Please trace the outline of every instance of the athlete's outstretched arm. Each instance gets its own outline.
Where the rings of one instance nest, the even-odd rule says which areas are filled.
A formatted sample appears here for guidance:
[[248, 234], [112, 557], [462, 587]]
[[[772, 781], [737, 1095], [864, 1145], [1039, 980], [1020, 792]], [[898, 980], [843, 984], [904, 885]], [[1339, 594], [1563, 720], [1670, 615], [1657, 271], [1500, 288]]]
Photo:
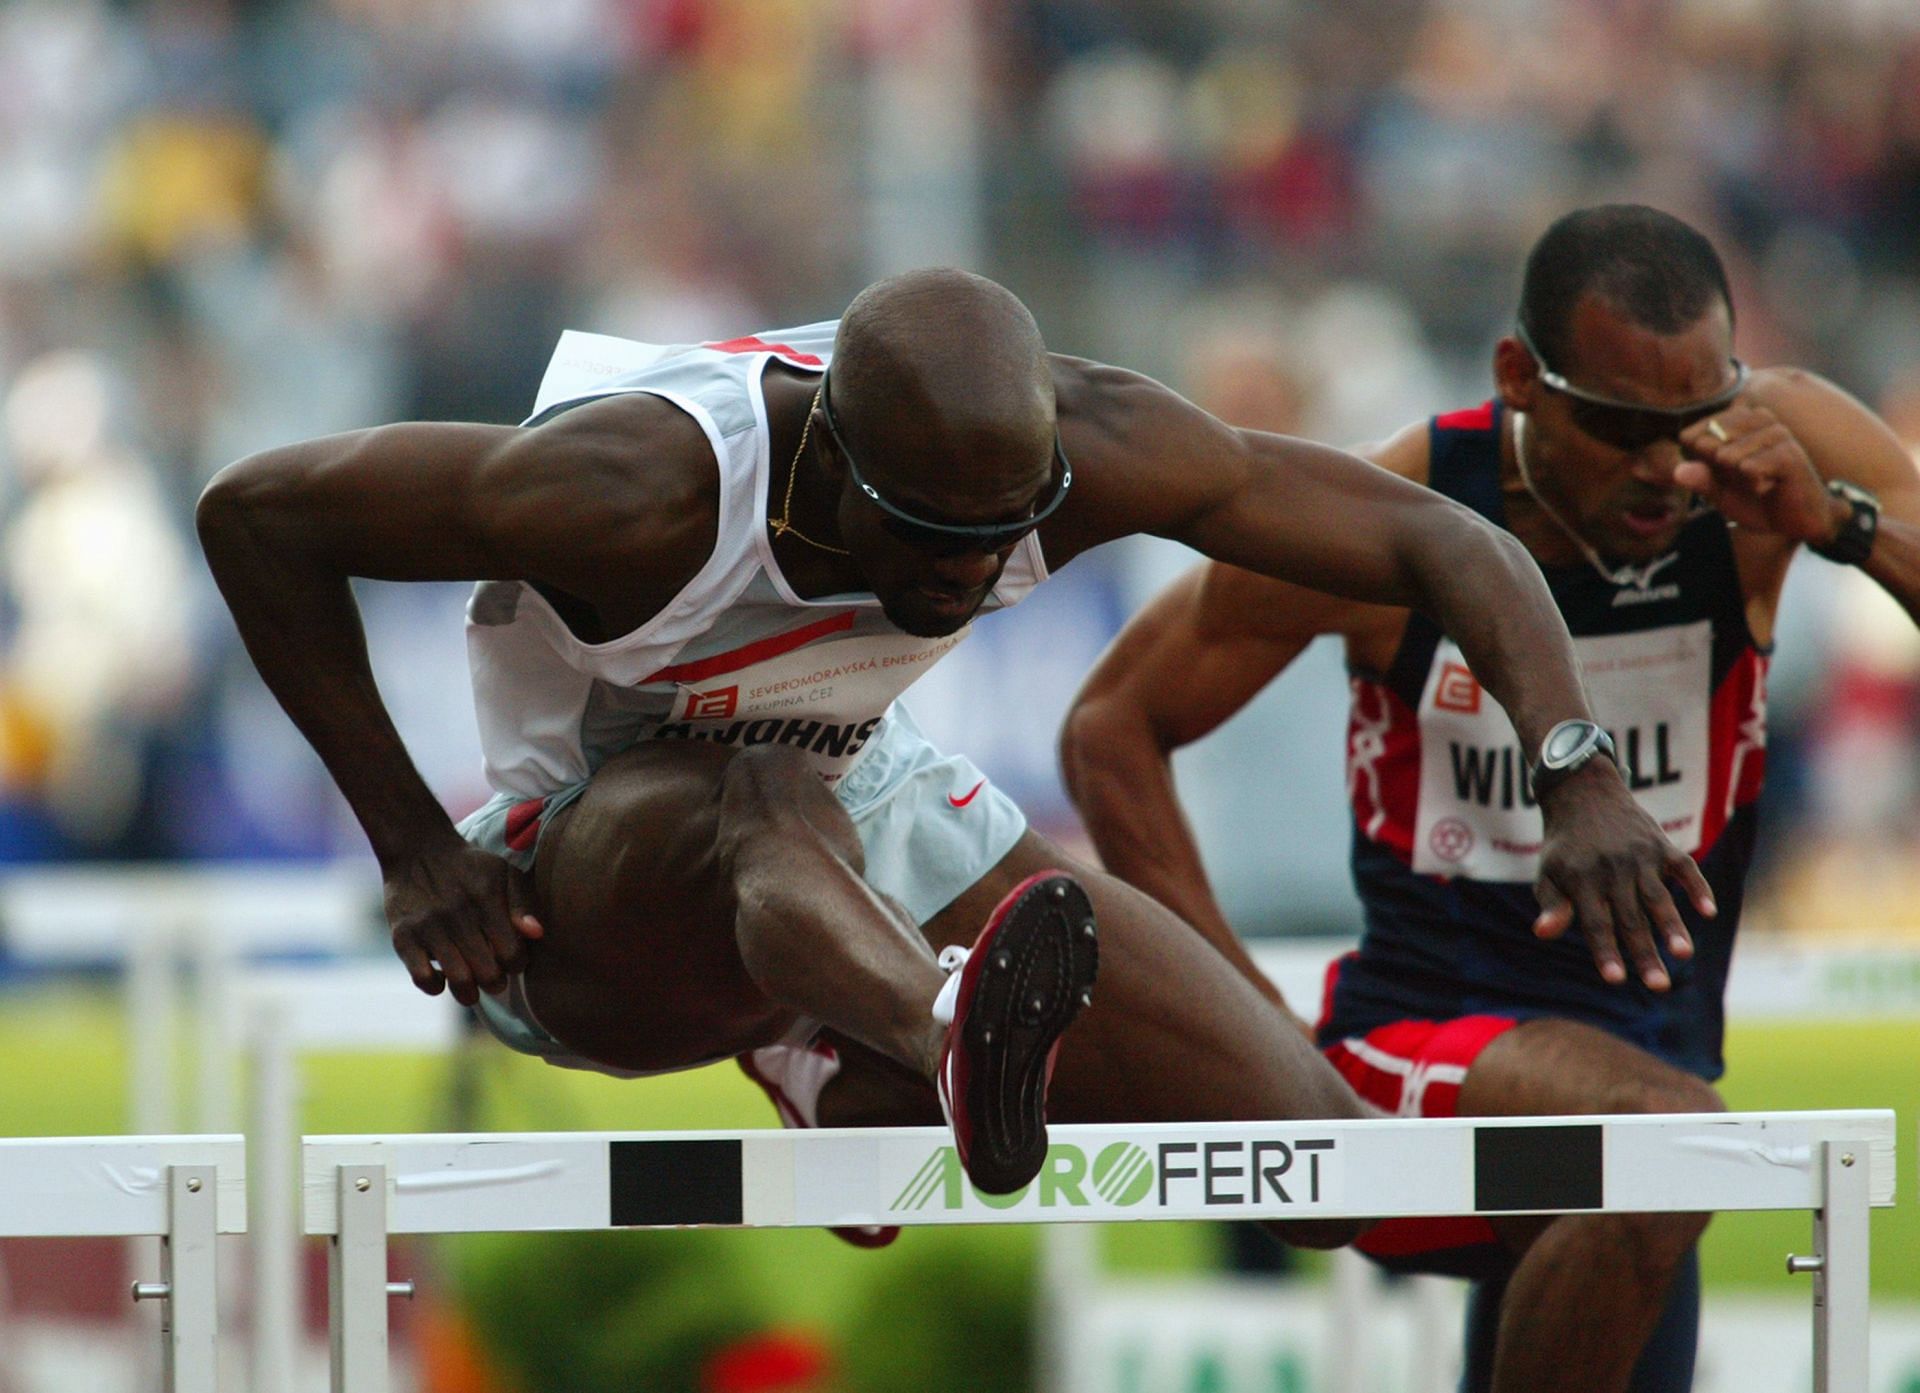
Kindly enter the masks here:
[[[396, 950], [421, 989], [435, 995], [447, 984], [466, 1005], [524, 963], [523, 937], [539, 936], [520, 879], [504, 862], [466, 845], [415, 768], [377, 691], [348, 578], [421, 579], [532, 578], [593, 599], [613, 544], [624, 550], [628, 576], [697, 566], [705, 553], [697, 527], [662, 532], [641, 518], [652, 485], [635, 481], [630, 430], [654, 425], [663, 452], [682, 443], [674, 424], [622, 405], [584, 407], [539, 430], [452, 424], [397, 425], [320, 439], [257, 454], [220, 472], [204, 491], [195, 518], [208, 563], [264, 682], [316, 750], [348, 801], [380, 860]], [[699, 517], [682, 498], [658, 517]]]
[[1180, 578], [1133, 617], [1099, 660], [1070, 707], [1059, 741], [1064, 782], [1107, 869], [1166, 904], [1233, 962], [1267, 997], [1284, 1006], [1279, 991], [1252, 962], [1216, 900], [1176, 789], [1171, 757], [1175, 750], [1203, 737], [1237, 712], [1284, 669], [1317, 634], [1341, 630], [1340, 612], [1352, 603], [1208, 561]]
[[[1525, 749], [1537, 752], [1551, 727], [1565, 718], [1592, 719], [1568, 632], [1536, 565], [1520, 543], [1452, 501], [1330, 447], [1226, 426], [1159, 385], [1116, 370], [1068, 364], [1057, 377], [1068, 453], [1083, 460], [1088, 490], [1071, 530], [1059, 529], [1067, 550], [1134, 530], [1180, 539], [1211, 557], [1277, 578], [1366, 602], [1418, 609], [1432, 617], [1454, 640], [1489, 693], [1508, 712]], [[1713, 913], [1712, 893], [1691, 859], [1678, 851], [1633, 799], [1612, 763], [1598, 759], [1551, 790], [1542, 803], [1545, 828], [1536, 933], [1557, 937], [1577, 920], [1605, 979], [1624, 981], [1623, 947], [1643, 981], [1658, 990], [1671, 984], [1654, 943], [1656, 933], [1677, 956], [1692, 951], [1689, 937], [1665, 884], [1681, 881], [1702, 913]]]

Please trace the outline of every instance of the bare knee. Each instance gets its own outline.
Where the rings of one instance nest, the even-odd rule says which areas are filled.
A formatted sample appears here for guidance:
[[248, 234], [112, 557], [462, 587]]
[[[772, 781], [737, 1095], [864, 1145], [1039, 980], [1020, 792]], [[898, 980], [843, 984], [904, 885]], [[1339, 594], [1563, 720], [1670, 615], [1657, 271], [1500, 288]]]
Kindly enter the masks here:
[[822, 782], [802, 753], [792, 747], [773, 744], [759, 744], [738, 749], [726, 762], [722, 777], [722, 802], [737, 802], [744, 808], [756, 808], [770, 800], [776, 803], [791, 798], [803, 787], [824, 794]]
[[1600, 1101], [1598, 1111], [1610, 1114], [1680, 1114], [1725, 1112], [1725, 1103], [1712, 1085], [1692, 1075], [1673, 1070], [1654, 1075], [1624, 1076], [1613, 1080]]
[[1630, 1273], [1636, 1284], [1652, 1287], [1669, 1279], [1685, 1256], [1695, 1247], [1712, 1217], [1710, 1213], [1597, 1213], [1554, 1216], [1518, 1216], [1494, 1218], [1491, 1222], [1508, 1250], [1517, 1256], [1541, 1246], [1554, 1254], [1556, 1263], [1572, 1263], [1583, 1269]]
[[[1649, 1280], [1663, 1280], [1697, 1243], [1712, 1217], [1708, 1212], [1608, 1215], [1606, 1222], [1615, 1231], [1634, 1270]], [[1710, 1084], [1694, 1076], [1675, 1070], [1652, 1076], [1618, 1079], [1603, 1109], [1614, 1114], [1676, 1114], [1725, 1112], [1725, 1103]]]
[[[1652, 1279], [1670, 1271], [1695, 1246], [1711, 1220], [1711, 1213], [1659, 1213], [1609, 1216], [1619, 1229], [1636, 1267]], [[1684, 1114], [1725, 1112], [1725, 1103], [1712, 1085], [1697, 1077], [1675, 1070], [1655, 1077], [1621, 1079], [1605, 1111], [1617, 1114]]]
[[1465, 1116], [1719, 1113], [1725, 1106], [1711, 1085], [1646, 1051], [1593, 1026], [1565, 1019], [1542, 1018], [1524, 1022], [1494, 1039], [1470, 1067], [1459, 1096], [1458, 1112]]
[[825, 851], [843, 861], [857, 874], [864, 870], [863, 851], [850, 819], [802, 753], [790, 747], [770, 744], [743, 748], [728, 761], [720, 779], [716, 846], [723, 868], [738, 878], [753, 862], [784, 862], [792, 857]]
[[802, 755], [790, 748], [767, 745], [741, 750], [729, 761], [720, 779], [714, 847], [720, 874], [733, 906], [735, 942], [748, 975], [767, 995], [784, 1000], [782, 983], [790, 983], [801, 959], [816, 951], [814, 940], [798, 928], [816, 921], [835, 891], [862, 881], [865, 855], [850, 818]]
[[1610, 1214], [1605, 1220], [1635, 1274], [1649, 1282], [1666, 1279], [1699, 1241], [1713, 1216], [1709, 1213]]

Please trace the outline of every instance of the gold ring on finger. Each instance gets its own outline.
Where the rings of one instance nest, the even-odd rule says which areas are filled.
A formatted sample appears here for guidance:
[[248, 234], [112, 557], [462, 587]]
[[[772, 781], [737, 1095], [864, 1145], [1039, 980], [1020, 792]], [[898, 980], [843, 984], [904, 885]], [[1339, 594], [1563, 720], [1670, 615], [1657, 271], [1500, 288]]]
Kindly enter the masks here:
[[1717, 418], [1709, 418], [1706, 424], [1707, 430], [1719, 441], [1724, 444], [1730, 442], [1730, 438]]

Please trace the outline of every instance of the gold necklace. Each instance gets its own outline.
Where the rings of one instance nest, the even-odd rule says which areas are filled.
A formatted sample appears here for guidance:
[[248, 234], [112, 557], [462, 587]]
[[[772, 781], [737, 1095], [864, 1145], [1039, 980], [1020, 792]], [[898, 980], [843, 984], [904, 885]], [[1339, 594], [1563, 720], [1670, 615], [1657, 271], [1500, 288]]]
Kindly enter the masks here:
[[768, 522], [775, 541], [790, 534], [806, 544], [827, 553], [844, 556], [850, 555], [849, 549], [834, 546], [809, 538], [790, 522], [790, 513], [799, 464], [804, 455], [810, 432], [812, 414], [820, 405], [822, 389], [816, 389], [805, 420], [799, 444], [791, 463], [781, 514], [778, 518], [769, 517]]

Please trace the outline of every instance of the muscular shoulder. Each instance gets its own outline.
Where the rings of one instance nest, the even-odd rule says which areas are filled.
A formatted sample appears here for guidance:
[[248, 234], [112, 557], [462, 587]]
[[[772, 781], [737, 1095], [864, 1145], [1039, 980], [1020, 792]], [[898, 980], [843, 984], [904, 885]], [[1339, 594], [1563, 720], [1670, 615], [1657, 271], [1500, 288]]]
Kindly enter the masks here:
[[1844, 396], [1840, 389], [1823, 377], [1806, 369], [1788, 365], [1779, 365], [1753, 369], [1747, 389], [1754, 400], [1778, 413], [1783, 411], [1798, 412], [1818, 408], [1819, 399], [1833, 395]]
[[1410, 423], [1383, 440], [1354, 447], [1353, 453], [1390, 472], [1424, 486], [1429, 483], [1431, 464], [1431, 433], [1425, 421]]
[[717, 498], [717, 475], [713, 450], [699, 424], [672, 403], [648, 393], [625, 393], [585, 402], [538, 426], [520, 432], [510, 449], [501, 452], [488, 483], [510, 497], [529, 488], [546, 491], [551, 502], [570, 503], [593, 510], [608, 521]]
[[489, 462], [477, 481], [476, 506], [489, 513], [494, 529], [525, 554], [541, 574], [531, 575], [589, 600], [631, 579], [642, 583], [683, 581], [701, 566], [714, 544], [718, 515], [719, 475], [714, 451], [699, 424], [674, 405], [650, 394], [632, 392], [584, 403], [519, 434]]
[[[1277, 469], [1310, 471], [1330, 453], [1310, 441], [1243, 429], [1219, 419], [1156, 380], [1134, 371], [1056, 354], [1052, 360], [1061, 438], [1075, 470], [1076, 503], [1044, 537], [1049, 555], [1068, 555], [1116, 536], [1140, 531], [1185, 538], [1190, 522], [1238, 495], [1256, 475]], [[1423, 482], [1426, 476], [1425, 432], [1414, 428], [1364, 453], [1392, 472]]]
[[[1363, 666], [1385, 668], [1406, 624], [1406, 610], [1361, 602], [1262, 576], [1237, 567], [1210, 562], [1200, 582], [1200, 611], [1215, 634], [1301, 644], [1321, 635], [1341, 635], [1347, 642], [1350, 659]], [[1416, 422], [1379, 441], [1356, 446], [1351, 452], [1373, 465], [1425, 487], [1430, 473], [1430, 435], [1425, 422]]]
[[1751, 400], [1771, 411], [1792, 429], [1815, 427], [1829, 419], [1848, 416], [1857, 411], [1866, 415], [1866, 408], [1830, 381], [1808, 370], [1790, 366], [1773, 366], [1753, 370], [1747, 389]]
[[[1053, 355], [1054, 379], [1063, 439], [1070, 445], [1079, 444], [1090, 460], [1103, 461], [1097, 468], [1119, 467], [1124, 460], [1151, 457], [1160, 445], [1184, 431], [1201, 428], [1209, 445], [1231, 451], [1238, 432], [1230, 422], [1221, 422], [1158, 381], [1137, 372], [1089, 360]], [[1428, 481], [1431, 435], [1424, 421], [1412, 423], [1384, 439], [1354, 447], [1351, 452], [1401, 477], [1423, 484]]]
[[1177, 423], [1191, 424], [1212, 418], [1170, 388], [1143, 373], [1090, 360], [1053, 353], [1050, 357], [1056, 394], [1056, 408], [1064, 443], [1087, 459], [1097, 473], [1123, 467], [1126, 461], [1152, 458], [1160, 442]]
[[1120, 536], [1143, 532], [1164, 534], [1163, 520], [1189, 506], [1188, 495], [1205, 493], [1209, 478], [1241, 452], [1238, 434], [1166, 386], [1142, 374], [1098, 362], [1056, 354], [1051, 356], [1060, 440], [1073, 469], [1073, 493], [1056, 518], [1041, 531], [1049, 562], [1056, 567], [1080, 552]]

